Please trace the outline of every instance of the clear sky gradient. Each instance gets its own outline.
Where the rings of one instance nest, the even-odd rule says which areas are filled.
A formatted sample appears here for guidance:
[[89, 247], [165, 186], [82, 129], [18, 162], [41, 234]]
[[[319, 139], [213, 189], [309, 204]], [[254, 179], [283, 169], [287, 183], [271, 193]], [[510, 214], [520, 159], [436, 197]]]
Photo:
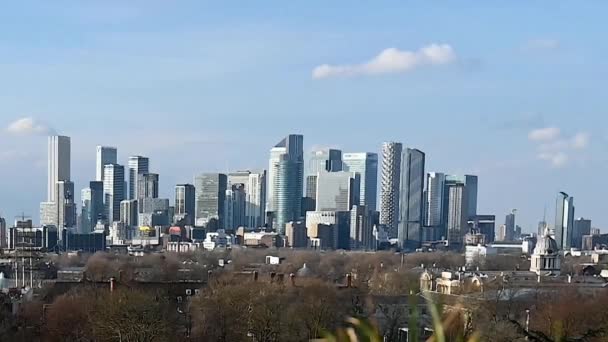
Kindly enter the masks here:
[[479, 174], [479, 213], [496, 214], [500, 224], [511, 209], [518, 208], [518, 224], [534, 232], [546, 206], [549, 223], [553, 223], [556, 192], [565, 191], [575, 197], [576, 215], [593, 219], [593, 225], [608, 230], [605, 210], [606, 174], [608, 47], [605, 43], [606, 1], [546, 1], [542, 2], [462, 1], [448, 3], [428, 1], [261, 1], [20, 1], [0, 4], [0, 213], [10, 220], [22, 211], [38, 220], [40, 203], [46, 195], [46, 134], [55, 131], [72, 137], [72, 172], [77, 190], [85, 187], [95, 174], [95, 145], [117, 145], [122, 164], [131, 153], [150, 156], [152, 171], [160, 173], [162, 195], [172, 198], [173, 184], [192, 181], [195, 173], [266, 167], [270, 147], [288, 133], [304, 133], [306, 148], [333, 146], [348, 151], [379, 152], [382, 141], [395, 140], [427, 152], [428, 171]]

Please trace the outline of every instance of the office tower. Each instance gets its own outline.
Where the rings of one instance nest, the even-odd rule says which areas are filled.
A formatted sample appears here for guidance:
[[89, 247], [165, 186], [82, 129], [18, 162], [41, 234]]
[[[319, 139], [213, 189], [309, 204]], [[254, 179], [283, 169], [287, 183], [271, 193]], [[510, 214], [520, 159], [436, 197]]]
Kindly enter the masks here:
[[496, 234], [496, 241], [507, 241], [507, 228], [505, 224], [503, 224], [499, 226], [498, 231]]
[[6, 224], [6, 220], [1, 215], [0, 217], [0, 249], [6, 248], [8, 243], [8, 237]]
[[57, 217], [56, 221], [58, 229], [72, 228], [76, 226], [76, 206], [74, 200], [74, 183], [70, 181], [58, 181], [56, 185], [56, 196], [55, 194], [57, 209]]
[[359, 173], [360, 177], [360, 199], [359, 204], [366, 207], [371, 211], [376, 211], [377, 205], [377, 193], [378, 171], [378, 155], [375, 153], [345, 153], [343, 156], [343, 164], [342, 162], [343, 171]]
[[195, 187], [190, 184], [178, 184], [175, 188], [175, 216], [174, 221], [177, 222], [181, 220], [185, 220], [184, 223], [186, 225], [194, 225], [195, 217], [195, 210], [196, 206], [195, 197]]
[[584, 235], [590, 235], [591, 231], [591, 220], [586, 219], [582, 218], [579, 218], [574, 221], [571, 247], [581, 249], [582, 247], [582, 239]]
[[225, 198], [227, 187], [227, 175], [218, 173], [206, 173], [195, 177], [195, 191], [196, 213], [196, 225], [205, 227], [211, 230], [224, 229], [224, 210]]
[[399, 201], [400, 206], [399, 213], [399, 222], [398, 239], [400, 248], [412, 250], [419, 248], [422, 242], [422, 227], [424, 223], [423, 210], [425, 170], [425, 155], [421, 150], [407, 148], [402, 155]]
[[572, 232], [574, 223], [574, 210], [573, 197], [570, 197], [566, 192], [560, 192], [557, 197], [556, 210], [556, 217], [553, 231], [557, 244], [560, 249], [569, 249], [571, 245]]
[[490, 243], [495, 241], [495, 215], [477, 215], [469, 219], [468, 224], [471, 229], [474, 233], [477, 233], [485, 235], [485, 242]]
[[399, 197], [401, 168], [402, 148], [402, 144], [397, 142], [388, 142], [383, 144], [382, 151], [382, 157], [381, 186], [380, 195], [381, 199], [380, 218], [380, 223], [386, 226], [388, 231], [389, 237], [393, 238], [397, 237], [399, 214]]
[[104, 166], [104, 172], [103, 193], [105, 209], [105, 217], [110, 225], [114, 222], [120, 220], [120, 204], [125, 198], [124, 166], [117, 164], [109, 164]]
[[103, 182], [104, 178], [104, 166], [110, 164], [117, 164], [117, 149], [114, 147], [101, 146], [97, 146], [96, 159], [96, 176], [95, 181]]
[[340, 150], [332, 149], [325, 149], [321, 150], [312, 151], [308, 163], [306, 175], [306, 198], [316, 199], [316, 190], [317, 188], [316, 183], [317, 173], [322, 172], [333, 172], [342, 171], [342, 153]]
[[70, 181], [71, 177], [70, 169], [71, 157], [71, 147], [70, 138], [66, 136], [50, 136], [48, 142], [48, 185], [47, 183], [48, 191], [47, 202], [56, 202], [56, 184], [60, 181]]
[[243, 184], [246, 195], [246, 206], [245, 211], [246, 219], [245, 226], [250, 227], [262, 227], [265, 223], [266, 201], [266, 172], [265, 170], [254, 172], [246, 170], [248, 171], [239, 171], [228, 174], [228, 188], [233, 184]]
[[91, 181], [89, 187], [82, 190], [81, 195], [82, 206], [81, 209], [81, 233], [88, 233], [93, 232], [95, 226], [99, 220], [103, 220], [105, 210], [104, 208], [103, 181]]
[[445, 174], [436, 172], [431, 172], [427, 174], [427, 189], [425, 192], [425, 206], [424, 210], [425, 220], [425, 225], [429, 233], [427, 237], [430, 240], [439, 240], [447, 236], [446, 231], [446, 221], [447, 215], [443, 215], [447, 210], [447, 203], [445, 193], [446, 189], [445, 184]]
[[226, 190], [225, 203], [224, 207], [225, 209], [225, 229], [235, 230], [246, 225], [246, 201], [245, 184], [232, 184], [228, 190]]
[[[170, 207], [169, 203], [169, 199], [157, 198], [143, 198], [137, 201], [137, 205], [139, 213], [151, 213], [161, 211], [165, 212], [166, 215], [169, 216], [169, 211]], [[173, 217], [168, 217], [168, 221], [171, 218]]]
[[137, 176], [137, 192], [136, 190], [137, 197], [134, 199], [153, 198], [158, 198], [159, 194], [159, 175], [154, 173], [143, 173], [138, 175]]
[[465, 186], [466, 195], [467, 199], [467, 211], [466, 216], [471, 217], [475, 216], [477, 213], [478, 182], [478, 177], [474, 175], [466, 175], [462, 176], [458, 175], [445, 175], [445, 186], [449, 186], [455, 184], [461, 184]]
[[135, 199], [144, 198], [138, 193], [139, 185], [139, 181], [140, 175], [149, 173], [149, 160], [147, 157], [139, 156], [130, 156], [128, 162], [128, 166], [129, 178], [128, 180], [129, 184], [129, 188], [128, 199]]
[[376, 245], [373, 232], [374, 228], [373, 212], [369, 211], [365, 206], [353, 206], [350, 212], [350, 250], [374, 250]]
[[513, 241], [515, 238], [515, 233], [516, 229], [515, 220], [516, 219], [515, 212], [513, 212], [505, 216], [505, 226], [506, 232], [505, 237], [506, 241]]
[[360, 175], [356, 173], [343, 171], [334, 172], [321, 171], [317, 173], [317, 188], [315, 201], [316, 203], [316, 211], [350, 211], [353, 205], [359, 205]]
[[447, 211], [448, 215], [447, 220], [447, 238], [450, 246], [454, 246], [457, 248], [463, 244], [463, 239], [468, 227], [468, 214], [469, 212], [467, 206], [469, 202], [467, 196], [466, 186], [460, 182], [456, 184], [453, 184], [447, 187], [448, 204]]
[[138, 226], [138, 200], [123, 200], [120, 204], [120, 222], [124, 224], [128, 228], [133, 228]]
[[301, 207], [303, 191], [304, 166], [303, 157], [303, 135], [289, 135], [273, 147], [270, 152], [270, 157], [268, 175], [268, 202], [267, 211], [271, 212], [275, 223], [273, 225], [279, 233], [283, 233], [287, 222], [299, 219], [301, 215]]

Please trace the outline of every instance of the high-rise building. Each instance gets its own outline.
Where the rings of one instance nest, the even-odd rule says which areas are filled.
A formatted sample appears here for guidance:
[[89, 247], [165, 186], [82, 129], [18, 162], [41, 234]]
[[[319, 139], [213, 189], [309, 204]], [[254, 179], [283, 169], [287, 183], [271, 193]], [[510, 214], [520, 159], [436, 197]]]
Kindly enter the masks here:
[[138, 226], [138, 200], [123, 200], [120, 204], [120, 222], [124, 224], [125, 227], [130, 228], [134, 228]]
[[4, 218], [0, 216], [0, 249], [6, 248], [8, 243], [8, 236], [7, 231], [6, 222], [5, 218]]
[[466, 216], [471, 217], [477, 215], [477, 208], [478, 186], [478, 177], [474, 175], [466, 175], [462, 176], [458, 175], [446, 175], [445, 180], [445, 186], [449, 186], [455, 184], [463, 184], [465, 188], [467, 200], [467, 211]]
[[56, 222], [57, 228], [61, 229], [72, 228], [76, 227], [76, 206], [74, 200], [74, 183], [70, 181], [58, 181], [56, 185], [56, 196], [55, 194], [57, 209], [57, 217]]
[[516, 219], [515, 212], [513, 212], [505, 216], [505, 240], [507, 241], [511, 241], [515, 240], [516, 230], [516, 225], [515, 223]]
[[137, 175], [137, 192], [136, 190], [137, 197], [135, 198], [140, 200], [144, 198], [158, 198], [159, 194], [159, 175], [155, 173], [142, 173]]
[[407, 148], [403, 153], [402, 157], [400, 187], [399, 195], [400, 199], [398, 240], [400, 248], [412, 250], [419, 248], [422, 242], [422, 228], [424, 224], [423, 209], [424, 186], [425, 174], [425, 155], [421, 150]]
[[430, 227], [440, 227], [444, 225], [443, 218], [443, 204], [445, 184], [445, 174], [436, 172], [431, 172], [427, 174], [426, 208], [426, 211], [425, 215], [426, 225]]
[[591, 228], [591, 235], [599, 235], [601, 234], [601, 230], [598, 228]]
[[103, 193], [105, 209], [105, 216], [109, 224], [120, 220], [120, 204], [125, 198], [125, 181], [124, 166], [117, 164], [108, 164], [104, 166], [104, 172]]
[[353, 206], [350, 212], [350, 249], [355, 250], [375, 250], [374, 225], [373, 213], [364, 206]]
[[196, 206], [195, 197], [195, 187], [190, 184], [178, 184], [175, 188], [175, 216], [174, 221], [177, 222], [181, 220], [185, 220], [185, 225], [194, 225], [195, 217], [195, 210]]
[[397, 142], [385, 142], [382, 147], [382, 163], [380, 196], [381, 200], [380, 215], [380, 223], [386, 227], [389, 237], [393, 238], [397, 237], [399, 214], [399, 197], [401, 168], [402, 148], [402, 144]]
[[286, 247], [299, 248], [304, 248], [308, 246], [307, 228], [303, 221], [293, 221], [286, 224], [286, 233], [285, 231], [286, 238]]
[[458, 247], [463, 245], [464, 237], [467, 231], [468, 225], [468, 214], [469, 212], [467, 206], [469, 202], [467, 196], [466, 186], [460, 182], [447, 187], [448, 204], [447, 211], [448, 215], [447, 220], [447, 238], [450, 245]]
[[317, 173], [317, 188], [315, 201], [316, 205], [316, 211], [350, 211], [353, 205], [359, 205], [360, 177], [358, 173], [342, 171], [334, 172], [321, 171]]
[[325, 149], [321, 150], [312, 151], [310, 157], [307, 168], [306, 177], [306, 198], [316, 199], [317, 181], [317, 174], [320, 172], [335, 172], [342, 171], [342, 153], [340, 150], [332, 149]]
[[343, 170], [349, 172], [354, 172], [360, 174], [360, 198], [359, 205], [364, 206], [371, 211], [376, 211], [377, 205], [377, 194], [378, 172], [378, 155], [375, 153], [345, 153], [343, 156]]
[[226, 191], [224, 210], [225, 223], [224, 228], [233, 230], [246, 225], [246, 201], [245, 184], [233, 184]]
[[301, 215], [301, 207], [303, 192], [304, 166], [303, 157], [303, 135], [289, 135], [273, 147], [270, 152], [270, 158], [268, 176], [268, 202], [267, 211], [271, 212], [276, 225], [273, 225], [279, 233], [284, 233], [286, 222], [298, 220]]
[[582, 240], [584, 235], [590, 235], [591, 231], [591, 220], [585, 219], [583, 218], [579, 218], [574, 221], [571, 247], [581, 249], [582, 247]]
[[128, 199], [135, 199], [144, 198], [138, 193], [139, 187], [139, 181], [140, 175], [149, 173], [149, 158], [141, 156], [130, 156], [128, 162], [129, 180], [129, 194]]
[[233, 184], [243, 184], [246, 195], [246, 205], [245, 212], [246, 220], [244, 225], [248, 227], [261, 227], [265, 224], [266, 202], [266, 171], [247, 171], [239, 171], [228, 174], [228, 188]]
[[485, 237], [484, 241], [487, 243], [495, 242], [495, 215], [477, 215], [469, 219], [468, 224], [472, 231], [475, 233], [483, 234]]
[[117, 164], [117, 150], [115, 147], [101, 146], [97, 146], [96, 155], [96, 176], [95, 181], [103, 182], [104, 178], [104, 166], [110, 164]]
[[211, 230], [224, 229], [224, 210], [225, 198], [227, 187], [227, 175], [219, 173], [206, 173], [195, 177], [195, 191], [196, 213], [196, 225], [206, 227]]
[[70, 138], [66, 136], [50, 136], [48, 142], [48, 191], [47, 202], [56, 202], [56, 186], [59, 181], [71, 181], [71, 147]]
[[571, 198], [566, 192], [560, 192], [557, 197], [556, 210], [556, 216], [553, 233], [558, 246], [561, 249], [569, 249], [571, 246], [572, 235], [574, 223], [574, 212], [575, 210], [572, 196]]

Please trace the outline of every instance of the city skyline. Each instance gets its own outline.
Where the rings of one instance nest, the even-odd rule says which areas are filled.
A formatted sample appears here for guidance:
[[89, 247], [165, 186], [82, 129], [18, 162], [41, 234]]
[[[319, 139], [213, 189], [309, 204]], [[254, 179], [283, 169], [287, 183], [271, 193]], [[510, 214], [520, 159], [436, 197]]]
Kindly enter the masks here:
[[[228, 10], [225, 4], [189, 3], [179, 7], [160, 3], [142, 5], [95, 2], [74, 5], [67, 14], [59, 5], [38, 6], [26, 1], [8, 5], [0, 20], [4, 32], [16, 32], [3, 42], [0, 64], [2, 94], [0, 152], [0, 186], [13, 196], [0, 202], [1, 210], [7, 217], [23, 213], [35, 217], [46, 185], [42, 176], [46, 157], [41, 136], [53, 131], [72, 137], [73, 181], [79, 190], [95, 172], [93, 149], [98, 145], [118, 146], [119, 164], [126, 165], [127, 155], [144, 155], [153, 160], [163, 181], [160, 197], [171, 198], [171, 184], [190, 182], [198, 172], [225, 172], [242, 169], [265, 169], [267, 148], [286, 133], [297, 132], [306, 136], [305, 154], [316, 145], [351, 151], [378, 152], [383, 141], [400, 141], [428, 154], [427, 169], [452, 174], [475, 174], [481, 177], [479, 212], [503, 216], [513, 208], [518, 208], [518, 220], [526, 231], [533, 231], [545, 207], [554, 209], [556, 192], [565, 191], [577, 198], [577, 212], [601, 227], [608, 226], [608, 218], [602, 218], [601, 189], [608, 187], [608, 180], [598, 179], [595, 187], [589, 187], [586, 181], [608, 166], [604, 156], [606, 138], [603, 93], [606, 48], [597, 42], [597, 25], [604, 6], [563, 2], [554, 6], [512, 4], [433, 8], [428, 4], [392, 4], [391, 9], [341, 2], [325, 7], [320, 17], [312, 3], [277, 6], [263, 4]], [[410, 53], [416, 56], [414, 64], [396, 64], [379, 72], [366, 64], [379, 56], [400, 57]], [[509, 28], [515, 20], [518, 27], [489, 34], [488, 24]], [[581, 17], [589, 18], [575, 25], [562, 25]], [[443, 58], [428, 59], [433, 52]], [[471, 22], [471, 14], [482, 19]]]

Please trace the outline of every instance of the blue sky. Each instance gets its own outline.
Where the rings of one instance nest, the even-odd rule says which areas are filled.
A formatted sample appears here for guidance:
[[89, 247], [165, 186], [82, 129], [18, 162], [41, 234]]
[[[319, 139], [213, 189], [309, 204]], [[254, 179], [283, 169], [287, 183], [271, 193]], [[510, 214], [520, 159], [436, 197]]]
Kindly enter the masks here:
[[[290, 131], [304, 134], [307, 147], [334, 146], [347, 151], [378, 151], [383, 140], [397, 140], [426, 152], [428, 170], [480, 175], [479, 212], [497, 214], [499, 222], [511, 208], [519, 208], [518, 222], [527, 230], [534, 229], [546, 206], [552, 223], [557, 190], [574, 195], [577, 215], [592, 218], [595, 227], [607, 227], [603, 200], [608, 181], [601, 175], [607, 171], [606, 88], [608, 65], [604, 18], [608, 5], [600, 1], [575, 2], [569, 1], [536, 2], [466, 1], [455, 2], [411, 1], [356, 2], [352, 1], [260, 2], [148, 1], [24, 1], [0, 4], [0, 213], [10, 218], [22, 211], [38, 219], [38, 204], [46, 194], [46, 133], [52, 130], [72, 137], [72, 173], [78, 189], [94, 177], [95, 144], [116, 145], [121, 163], [132, 153], [150, 156], [153, 170], [160, 173], [164, 196], [170, 196], [174, 183], [191, 181], [194, 173], [267, 166], [268, 149]], [[327, 64], [332, 72], [313, 79], [313, 69]]]

